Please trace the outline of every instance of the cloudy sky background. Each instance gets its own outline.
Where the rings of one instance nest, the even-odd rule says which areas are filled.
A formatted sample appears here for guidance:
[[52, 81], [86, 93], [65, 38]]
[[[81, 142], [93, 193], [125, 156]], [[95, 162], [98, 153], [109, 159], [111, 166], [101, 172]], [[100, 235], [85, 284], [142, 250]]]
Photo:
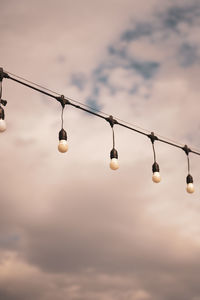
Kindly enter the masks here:
[[[114, 172], [109, 169], [109, 154], [112, 147], [111, 129], [105, 121], [67, 106], [64, 113], [64, 127], [68, 134], [69, 151], [63, 155], [57, 151], [61, 107], [58, 102], [6, 79], [3, 82], [3, 98], [9, 102], [5, 109], [7, 125], [7, 131], [1, 135], [1, 149], [0, 244], [0, 300], [188, 300], [200, 300], [199, 276], [200, 272], [200, 158], [191, 154], [191, 164], [196, 190], [192, 196], [185, 192], [187, 168], [184, 151], [156, 142], [157, 159], [161, 170], [162, 180], [161, 184], [153, 184], [151, 178], [151, 168], [153, 161], [151, 142], [144, 137], [120, 127], [115, 126], [116, 146], [119, 153], [120, 170]], [[200, 150], [199, 86], [200, 70], [200, 1], [117, 0], [101, 1], [48, 1], [0, 0], [1, 66], [7, 71], [18, 75], [126, 121]]]

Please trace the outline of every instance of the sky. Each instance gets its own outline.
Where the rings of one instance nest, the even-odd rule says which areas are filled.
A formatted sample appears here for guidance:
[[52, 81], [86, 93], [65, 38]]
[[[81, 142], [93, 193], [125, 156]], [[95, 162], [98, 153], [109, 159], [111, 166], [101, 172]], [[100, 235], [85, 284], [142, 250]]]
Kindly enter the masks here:
[[[156, 153], [162, 179], [158, 185], [152, 182], [153, 151], [149, 138], [118, 126], [114, 127], [120, 167], [117, 171], [110, 170], [109, 165], [112, 146], [112, 130], [107, 122], [69, 106], [64, 109], [64, 127], [67, 132], [69, 149], [64, 155], [57, 151], [58, 136], [61, 126], [61, 108], [59, 103], [48, 97], [20, 85], [8, 79], [3, 79], [3, 99], [9, 101], [4, 111], [8, 129], [0, 135], [1, 144], [0, 246], [0, 299], [5, 300], [192, 300], [200, 300], [199, 276], [200, 272], [200, 179], [199, 175], [200, 159], [197, 155], [190, 154], [191, 172], [194, 179], [195, 193], [190, 195], [186, 191], [187, 159], [183, 150], [155, 141]], [[142, 0], [138, 1], [132, 0], [73, 0], [43, 0], [0, 0], [0, 65], [6, 71], [23, 77], [29, 80], [138, 127], [195, 149], [200, 149], [199, 86], [200, 70], [200, 2], [192, 0]]]

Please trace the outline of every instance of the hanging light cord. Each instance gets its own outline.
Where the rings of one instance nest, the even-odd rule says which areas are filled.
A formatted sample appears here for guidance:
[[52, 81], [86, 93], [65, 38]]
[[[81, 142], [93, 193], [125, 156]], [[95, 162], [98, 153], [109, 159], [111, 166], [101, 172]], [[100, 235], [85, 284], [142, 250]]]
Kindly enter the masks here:
[[[37, 91], [50, 97], [55, 99], [61, 103], [61, 97], [59, 93], [54, 92], [49, 89], [45, 88], [40, 85], [34, 83], [23, 78], [15, 75], [9, 72], [3, 72], [3, 77], [14, 81], [27, 87]], [[104, 115], [108, 116], [108, 114], [101, 112], [100, 111], [90, 107], [78, 101], [72, 99], [68, 97], [64, 97], [65, 103], [83, 111], [84, 111], [101, 118], [107, 120], [106, 116]], [[149, 136], [149, 134], [143, 131], [149, 131], [145, 129], [141, 129], [140, 127], [136, 126], [132, 127], [133, 125], [127, 122], [117, 119], [117, 123], [118, 125], [146, 136]], [[158, 136], [157, 141], [159, 141], [178, 148], [183, 150], [183, 146], [178, 143], [171, 140], [167, 138], [159, 137]], [[190, 149], [191, 154], [192, 153], [200, 156], [200, 152], [198, 149], [197, 151]], [[153, 146], [154, 152], [155, 154], [155, 150]], [[62, 122], [62, 127], [63, 125], [63, 120]], [[114, 137], [114, 133], [113, 131], [113, 135]], [[54, 95], [56, 94], [57, 96]], [[63, 110], [62, 113], [63, 115]], [[113, 141], [114, 143], [114, 138]]]
[[64, 122], [63, 117], [64, 107], [62, 105], [61, 116], [61, 129], [63, 129], [63, 124]]
[[189, 155], [188, 153], [187, 158], [188, 170], [188, 174], [190, 174], [190, 164]]
[[154, 164], [156, 161], [156, 156], [155, 149], [154, 142], [152, 142], [152, 146], [154, 158]]
[[[2, 81], [0, 79], [0, 101], [2, 97]], [[1, 106], [1, 101], [0, 104]]]
[[113, 144], [113, 148], [115, 148], [115, 141], [114, 128], [112, 126], [112, 130]]

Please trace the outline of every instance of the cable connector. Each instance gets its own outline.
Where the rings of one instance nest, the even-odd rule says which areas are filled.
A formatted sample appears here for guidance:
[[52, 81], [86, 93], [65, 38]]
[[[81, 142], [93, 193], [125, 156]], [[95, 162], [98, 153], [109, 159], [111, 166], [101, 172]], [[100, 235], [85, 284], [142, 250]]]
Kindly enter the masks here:
[[7, 101], [2, 99], [0, 99], [0, 104], [3, 104], [1, 105], [6, 106], [7, 105]]
[[2, 67], [0, 67], [0, 81], [3, 81], [3, 78], [9, 78], [9, 75], [8, 74], [4, 72]]
[[104, 119], [108, 122], [109, 122], [110, 126], [113, 128], [114, 125], [119, 123], [117, 122], [118, 121], [114, 119], [112, 115], [111, 115], [107, 118]]
[[186, 144], [183, 148], [182, 146], [182, 150], [186, 153], [187, 157], [191, 151], [191, 150]]
[[160, 171], [159, 166], [157, 162], [154, 162], [153, 166], [152, 164], [152, 171], [153, 173], [158, 172]]
[[147, 137], [149, 137], [152, 143], [153, 145], [154, 143], [154, 141], [159, 139], [158, 138], [158, 137], [154, 135], [154, 132], [151, 132], [151, 134], [148, 134]]
[[189, 173], [186, 178], [186, 182], [187, 184], [192, 183], [193, 183], [193, 178]]
[[59, 101], [63, 108], [66, 106], [64, 105], [70, 104], [70, 101], [64, 97], [64, 95], [59, 96], [61, 97], [56, 97], [56, 100]]
[[2, 81], [4, 77], [3, 67], [2, 69], [0, 66], [0, 81]]
[[118, 159], [118, 153], [116, 149], [114, 148], [113, 148], [110, 153], [110, 158], [113, 159], [113, 158]]

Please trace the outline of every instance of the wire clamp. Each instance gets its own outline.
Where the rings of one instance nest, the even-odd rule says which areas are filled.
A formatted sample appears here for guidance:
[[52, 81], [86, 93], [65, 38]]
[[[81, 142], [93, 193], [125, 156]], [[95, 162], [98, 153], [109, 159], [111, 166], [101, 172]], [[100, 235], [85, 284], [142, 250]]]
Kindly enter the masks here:
[[151, 134], [148, 134], [147, 137], [149, 137], [152, 143], [153, 145], [154, 143], [154, 141], [159, 139], [158, 138], [158, 137], [154, 135], [154, 132], [151, 132]]
[[61, 97], [56, 97], [56, 100], [60, 102], [63, 108], [66, 106], [64, 105], [70, 104], [70, 101], [64, 97], [64, 95], [59, 96]]
[[0, 82], [4, 81], [3, 80], [3, 78], [9, 78], [9, 75], [8, 74], [4, 72], [2, 67], [0, 67]]
[[112, 115], [111, 115], [107, 118], [104, 119], [108, 122], [109, 122], [110, 126], [113, 128], [114, 125], [119, 123], [117, 122], [118, 121], [114, 119]]
[[6, 100], [0, 99], [0, 105], [3, 104], [1, 105], [6, 106], [7, 105], [7, 101]]
[[191, 151], [191, 150], [186, 144], [183, 148], [182, 146], [182, 150], [186, 153], [187, 157]]

